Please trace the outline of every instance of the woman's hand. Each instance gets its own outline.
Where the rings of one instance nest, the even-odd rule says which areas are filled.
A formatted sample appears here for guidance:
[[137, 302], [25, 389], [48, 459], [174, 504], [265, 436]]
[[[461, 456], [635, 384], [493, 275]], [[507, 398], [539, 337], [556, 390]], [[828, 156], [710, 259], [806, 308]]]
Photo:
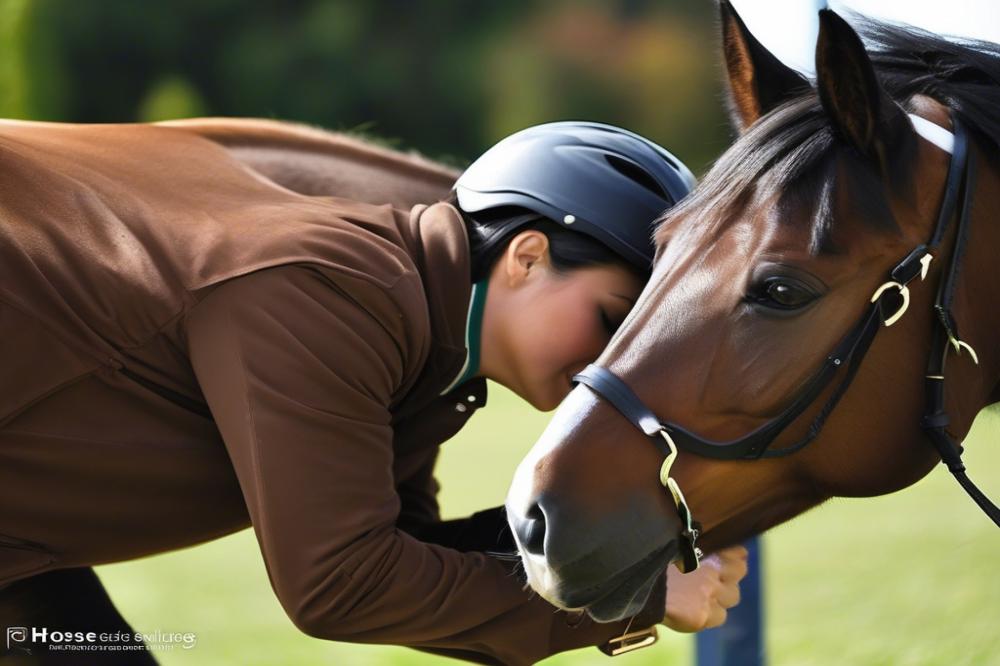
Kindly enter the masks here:
[[740, 601], [739, 581], [747, 574], [747, 549], [741, 546], [734, 546], [704, 557], [699, 568], [691, 573], [683, 574], [673, 564], [668, 567], [667, 579], [666, 612], [663, 623], [674, 631], [691, 633], [719, 626], [725, 622], [728, 610]]

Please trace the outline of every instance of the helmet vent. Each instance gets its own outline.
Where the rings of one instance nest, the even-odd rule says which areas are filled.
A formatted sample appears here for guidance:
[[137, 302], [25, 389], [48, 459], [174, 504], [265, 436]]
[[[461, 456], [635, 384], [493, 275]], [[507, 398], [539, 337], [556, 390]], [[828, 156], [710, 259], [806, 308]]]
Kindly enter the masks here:
[[617, 171], [626, 177], [647, 189], [658, 197], [671, 202], [672, 197], [644, 170], [632, 162], [614, 155], [604, 155], [607, 162]]

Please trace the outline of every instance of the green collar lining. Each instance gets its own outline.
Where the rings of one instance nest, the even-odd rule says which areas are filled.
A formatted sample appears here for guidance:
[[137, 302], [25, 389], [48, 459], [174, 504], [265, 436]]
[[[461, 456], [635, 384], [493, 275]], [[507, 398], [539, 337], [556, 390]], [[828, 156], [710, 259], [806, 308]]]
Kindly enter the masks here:
[[446, 394], [472, 377], [478, 372], [480, 360], [480, 353], [483, 313], [484, 313], [488, 279], [484, 279], [473, 284], [466, 324], [465, 344], [467, 352], [465, 362], [457, 377], [439, 394]]

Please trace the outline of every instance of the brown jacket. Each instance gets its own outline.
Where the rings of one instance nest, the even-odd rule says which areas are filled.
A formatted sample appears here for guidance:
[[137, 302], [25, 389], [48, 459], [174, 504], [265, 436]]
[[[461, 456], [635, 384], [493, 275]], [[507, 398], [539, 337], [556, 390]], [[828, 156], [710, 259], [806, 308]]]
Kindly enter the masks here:
[[507, 565], [491, 557], [419, 541], [410, 534], [438, 521], [432, 469], [439, 444], [457, 431], [486, 397], [483, 380], [473, 380], [442, 397], [438, 395], [463, 364], [465, 316], [470, 292], [468, 242], [458, 213], [445, 203], [404, 211], [341, 199], [298, 195], [249, 170], [218, 145], [178, 128], [137, 125], [94, 126], [15, 123], [0, 125], [0, 425], [0, 585], [51, 569], [119, 561], [201, 542], [253, 525], [274, 591], [293, 622], [309, 635], [328, 639], [408, 645], [491, 662], [528, 663], [568, 648], [601, 643], [624, 629], [560, 612], [527, 593]]

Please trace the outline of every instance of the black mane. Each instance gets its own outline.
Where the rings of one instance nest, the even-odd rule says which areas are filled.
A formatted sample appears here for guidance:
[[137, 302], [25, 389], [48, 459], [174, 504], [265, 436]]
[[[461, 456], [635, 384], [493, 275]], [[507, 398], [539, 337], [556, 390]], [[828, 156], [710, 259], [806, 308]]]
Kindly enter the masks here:
[[[690, 230], [703, 233], [707, 224], [718, 228], [745, 211], [746, 206], [777, 201], [772, 213], [783, 221], [803, 218], [803, 211], [809, 211], [810, 250], [816, 253], [836, 250], [830, 238], [836, 192], [839, 187], [849, 188], [851, 199], [860, 209], [857, 216], [874, 229], [893, 229], [896, 225], [889, 206], [887, 190], [902, 196], [910, 195], [916, 141], [896, 149], [886, 183], [873, 166], [837, 137], [814, 89], [780, 106], [755, 124], [721, 156], [693, 194], [665, 216], [665, 222], [696, 208], [699, 219], [691, 221]], [[889, 96], [907, 110], [909, 99], [918, 93], [932, 98], [952, 109], [990, 160], [1000, 160], [1000, 45], [981, 41], [951, 41], [919, 29], [884, 23], [854, 16], [851, 22], [864, 41], [879, 79]], [[658, 244], [665, 240], [664, 234], [658, 234]]]
[[965, 125], [978, 132], [980, 140], [993, 145], [986, 153], [992, 158], [1000, 154], [1000, 44], [972, 40], [960, 42], [949, 41], [926, 31], [865, 20], [859, 27], [859, 32], [865, 40], [872, 60], [883, 86], [894, 99], [902, 101], [916, 94], [923, 94], [933, 98], [951, 108]]

